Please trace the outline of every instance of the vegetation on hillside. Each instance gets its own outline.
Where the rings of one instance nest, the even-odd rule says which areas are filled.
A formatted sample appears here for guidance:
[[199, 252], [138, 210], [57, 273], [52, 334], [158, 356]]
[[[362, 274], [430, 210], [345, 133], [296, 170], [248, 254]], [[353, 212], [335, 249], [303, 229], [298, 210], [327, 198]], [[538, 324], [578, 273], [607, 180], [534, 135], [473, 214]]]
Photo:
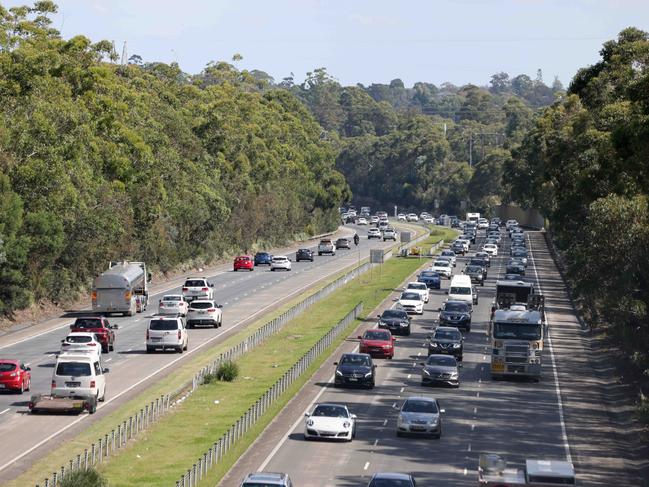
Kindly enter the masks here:
[[587, 307], [591, 324], [607, 323], [624, 344], [633, 360], [649, 374], [649, 69], [649, 34], [632, 27], [621, 32], [617, 39], [604, 43], [599, 62], [578, 72], [570, 85], [567, 97], [542, 113], [506, 168], [505, 179], [513, 199], [527, 206], [536, 207], [549, 218], [555, 240], [568, 257], [570, 278]]
[[116, 65], [113, 45], [106, 41], [94, 43], [80, 35], [64, 41], [47, 18], [57, 8], [51, 1], [37, 1], [33, 7], [0, 8], [0, 258], [0, 315], [45, 298], [59, 300], [71, 297], [71, 291], [83, 289], [110, 259], [141, 258], [164, 272], [182, 263], [203, 263], [226, 254], [250, 249], [256, 242], [275, 243], [299, 234], [316, 234], [338, 225], [338, 205], [350, 198], [349, 186], [335, 167], [335, 148], [321, 137], [321, 128], [306, 107], [291, 92], [278, 88], [260, 90], [260, 82], [249, 73], [240, 73], [227, 63], [212, 63], [195, 78], [182, 73], [178, 66], [159, 63]]

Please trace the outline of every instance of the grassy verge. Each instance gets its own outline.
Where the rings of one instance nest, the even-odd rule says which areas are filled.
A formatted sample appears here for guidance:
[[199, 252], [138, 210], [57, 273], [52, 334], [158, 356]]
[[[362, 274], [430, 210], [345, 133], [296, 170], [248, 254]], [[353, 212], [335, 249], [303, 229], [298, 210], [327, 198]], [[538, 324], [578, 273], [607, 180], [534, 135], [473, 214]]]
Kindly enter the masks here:
[[[237, 361], [240, 369], [240, 377], [230, 383], [214, 383], [203, 386], [173, 412], [100, 469], [107, 477], [111, 485], [126, 486], [147, 486], [172, 485], [189, 466], [246, 411], [248, 407], [359, 301], [365, 303], [365, 313], [371, 312], [388, 294], [422, 264], [416, 259], [390, 259], [383, 267], [382, 272], [376, 273], [362, 285], [355, 279], [288, 325], [278, 334], [270, 338], [261, 346]], [[248, 433], [201, 485], [213, 485], [231, 466], [283, 406], [306, 381], [311, 374], [307, 373], [276, 404], [274, 410], [264, 416], [253, 431]], [[315, 371], [328, 356], [326, 352], [311, 366], [311, 372]], [[343, 332], [332, 350], [347, 337]]]
[[[73, 455], [80, 453], [92, 443], [140, 409], [162, 395], [178, 388], [192, 378], [196, 371], [211, 361], [218, 355], [237, 343], [275, 317], [281, 314], [292, 306], [339, 277], [359, 263], [355, 263], [317, 284], [283, 305], [265, 315], [255, 322], [220, 343], [208, 348], [180, 366], [173, 372], [160, 381], [146, 389], [140, 394], [100, 420], [95, 422], [78, 435], [55, 448], [47, 455], [32, 464], [29, 469], [17, 478], [6, 483], [5, 487], [22, 487], [42, 482], [44, 476], [49, 472], [58, 471], [61, 465], [66, 464]], [[417, 231], [421, 233], [423, 229], [418, 226]], [[364, 284], [366, 276], [360, 276]]]

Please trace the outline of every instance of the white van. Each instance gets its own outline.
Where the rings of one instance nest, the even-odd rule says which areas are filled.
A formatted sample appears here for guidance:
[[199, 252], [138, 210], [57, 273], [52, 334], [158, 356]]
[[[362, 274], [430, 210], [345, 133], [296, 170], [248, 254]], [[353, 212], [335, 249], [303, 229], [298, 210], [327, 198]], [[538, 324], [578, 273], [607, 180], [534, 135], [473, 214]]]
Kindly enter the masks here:
[[55, 367], [52, 379], [51, 390], [52, 395], [58, 397], [83, 398], [94, 397], [99, 401], [105, 400], [106, 388], [105, 373], [109, 372], [107, 368], [102, 368], [101, 361], [97, 355], [93, 355], [68, 353], [59, 354]]
[[466, 275], [456, 275], [452, 277], [449, 288], [447, 292], [449, 300], [458, 301], [464, 301], [472, 305], [478, 304], [478, 299], [477, 292], [471, 282], [470, 276]]

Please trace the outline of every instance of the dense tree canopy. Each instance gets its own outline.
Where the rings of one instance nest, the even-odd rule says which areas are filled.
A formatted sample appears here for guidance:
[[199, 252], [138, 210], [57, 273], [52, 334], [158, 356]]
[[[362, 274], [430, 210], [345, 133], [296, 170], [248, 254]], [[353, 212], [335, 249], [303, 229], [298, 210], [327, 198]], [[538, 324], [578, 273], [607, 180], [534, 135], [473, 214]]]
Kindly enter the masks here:
[[351, 197], [343, 176], [334, 169], [335, 148], [321, 137], [322, 129], [306, 107], [292, 93], [274, 87], [259, 73], [239, 71], [227, 63], [213, 63], [195, 77], [182, 73], [176, 64], [145, 63], [139, 56], [123, 67], [111, 63], [112, 45], [107, 42], [93, 43], [81, 35], [65, 41], [50, 25], [48, 17], [57, 7], [46, 0], [32, 6], [0, 10], [0, 256], [0, 314], [42, 298], [63, 299], [72, 291], [84, 288], [109, 259], [139, 258], [164, 271], [181, 264], [202, 263], [229, 253], [250, 249], [253, 245], [283, 241], [294, 235], [319, 233], [337, 226], [339, 205]]

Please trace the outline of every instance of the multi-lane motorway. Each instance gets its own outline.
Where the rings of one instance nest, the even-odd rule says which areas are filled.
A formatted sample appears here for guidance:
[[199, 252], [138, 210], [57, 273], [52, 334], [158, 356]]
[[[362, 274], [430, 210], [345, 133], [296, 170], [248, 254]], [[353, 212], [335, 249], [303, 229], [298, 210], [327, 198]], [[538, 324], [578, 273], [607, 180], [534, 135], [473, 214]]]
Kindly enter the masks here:
[[[589, 346], [569, 305], [562, 282], [541, 233], [529, 232], [528, 239], [531, 255], [526, 278], [536, 283], [546, 295], [550, 336], [543, 355], [543, 379], [538, 383], [524, 380], [492, 381], [489, 371], [489, 347], [486, 330], [496, 279], [504, 274], [508, 243], [501, 244], [501, 255], [493, 260], [485, 286], [480, 288], [480, 302], [473, 314], [472, 330], [466, 336], [460, 389], [422, 387], [420, 383], [421, 363], [427, 355], [426, 338], [436, 325], [437, 309], [444, 299], [448, 281], [443, 281], [442, 291], [433, 291], [423, 316], [414, 317], [411, 336], [399, 337], [394, 360], [378, 360], [377, 386], [374, 390], [333, 389], [333, 363], [341, 353], [357, 350], [357, 340], [350, 338], [292, 401], [220, 484], [233, 487], [249, 471], [288, 472], [295, 485], [340, 486], [364, 486], [375, 472], [408, 472], [414, 475], [420, 486], [476, 486], [479, 452], [503, 453], [511, 462], [521, 462], [526, 458], [570, 460], [574, 462], [581, 485], [643, 485], [640, 461], [636, 461], [638, 439], [619, 431], [607, 411], [608, 390], [602, 381], [593, 380], [593, 371], [589, 369]], [[304, 413], [322, 401], [346, 404], [358, 417], [357, 437], [351, 443], [308, 442], [303, 439]], [[445, 410], [442, 439], [396, 437], [397, 411], [403, 400], [412, 395], [436, 396]], [[466, 259], [458, 259], [456, 272], [461, 272]], [[371, 319], [362, 328], [374, 326]]]
[[[115, 351], [103, 356], [104, 366], [110, 369], [107, 379], [107, 398], [95, 415], [65, 416], [34, 416], [25, 414], [30, 393], [26, 392], [22, 395], [0, 394], [0, 463], [0, 482], [14, 477], [23, 470], [36, 458], [49, 450], [51, 446], [72, 435], [134, 396], [146, 386], [178, 367], [185, 360], [256, 319], [283, 301], [297, 296], [322, 279], [334, 274], [368, 256], [370, 248], [385, 248], [393, 243], [361, 238], [360, 244], [350, 250], [339, 250], [335, 256], [316, 256], [314, 262], [293, 262], [293, 270], [289, 272], [270, 272], [268, 267], [257, 267], [254, 272], [233, 272], [230, 263], [207, 275], [215, 286], [215, 299], [223, 305], [224, 320], [222, 329], [189, 329], [189, 351], [181, 355], [172, 353], [146, 354], [144, 341], [147, 322], [157, 309], [158, 300], [165, 293], [180, 293], [180, 287], [171, 285], [151, 296], [151, 306], [146, 312], [130, 318], [114, 317], [110, 321], [117, 325]], [[68, 331], [67, 326], [59, 326], [40, 332], [34, 331], [26, 337], [6, 336], [0, 339], [0, 357], [21, 359], [32, 368], [31, 393], [49, 392], [51, 377], [60, 343]], [[350, 227], [341, 231], [343, 235], [351, 236], [355, 230], [362, 236], [367, 232], [361, 227]], [[284, 252], [293, 259], [297, 246]]]

